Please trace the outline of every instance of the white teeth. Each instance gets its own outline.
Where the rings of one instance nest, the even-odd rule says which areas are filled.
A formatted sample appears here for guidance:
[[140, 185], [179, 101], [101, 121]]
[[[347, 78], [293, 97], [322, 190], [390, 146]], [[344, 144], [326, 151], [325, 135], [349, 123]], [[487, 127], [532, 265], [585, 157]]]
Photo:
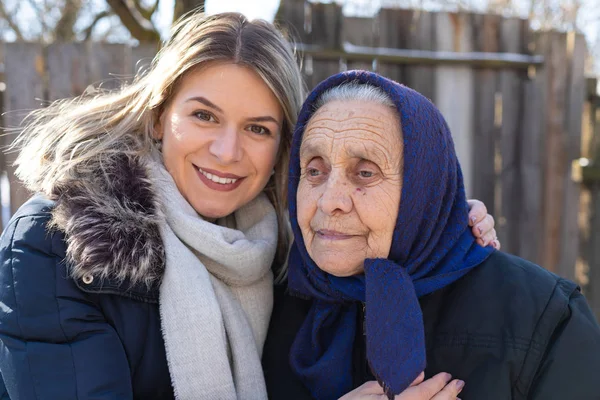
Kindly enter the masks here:
[[237, 179], [227, 178], [222, 178], [204, 171], [202, 169], [198, 168], [199, 171], [206, 177], [210, 180], [216, 183], [223, 184], [229, 184], [234, 183], [238, 180]]

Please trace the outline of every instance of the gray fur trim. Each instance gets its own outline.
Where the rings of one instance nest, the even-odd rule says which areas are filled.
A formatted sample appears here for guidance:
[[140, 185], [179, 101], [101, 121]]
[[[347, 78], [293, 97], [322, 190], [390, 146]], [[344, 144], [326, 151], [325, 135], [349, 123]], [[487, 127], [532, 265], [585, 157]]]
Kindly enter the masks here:
[[144, 162], [138, 157], [119, 154], [98, 164], [96, 173], [78, 180], [74, 179], [56, 188], [54, 193], [57, 205], [53, 212], [52, 226], [65, 232], [67, 239], [67, 258], [70, 274], [76, 280], [90, 274], [96, 278], [116, 281], [120, 284], [127, 281], [131, 286], [142, 283], [149, 287], [159, 283], [163, 275], [165, 260], [164, 247], [159, 228], [159, 222], [163, 217]]

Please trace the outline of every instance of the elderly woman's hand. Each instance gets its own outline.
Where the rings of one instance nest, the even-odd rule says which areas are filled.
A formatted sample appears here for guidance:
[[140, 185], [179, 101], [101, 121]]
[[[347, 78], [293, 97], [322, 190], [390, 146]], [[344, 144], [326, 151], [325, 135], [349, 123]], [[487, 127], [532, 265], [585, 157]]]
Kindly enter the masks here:
[[[449, 382], [452, 378], [450, 374], [444, 373], [440, 373], [425, 381], [424, 380], [424, 373], [421, 373], [408, 389], [396, 396], [394, 400], [455, 400], [464, 387], [464, 382], [456, 379]], [[382, 387], [375, 381], [371, 381], [366, 383], [339, 399], [340, 400], [388, 400]]]
[[496, 234], [494, 218], [488, 212], [484, 203], [478, 200], [468, 200], [469, 209], [469, 224], [472, 228], [473, 235], [477, 238], [477, 243], [482, 246], [491, 245], [498, 250], [499, 250], [501, 246]]

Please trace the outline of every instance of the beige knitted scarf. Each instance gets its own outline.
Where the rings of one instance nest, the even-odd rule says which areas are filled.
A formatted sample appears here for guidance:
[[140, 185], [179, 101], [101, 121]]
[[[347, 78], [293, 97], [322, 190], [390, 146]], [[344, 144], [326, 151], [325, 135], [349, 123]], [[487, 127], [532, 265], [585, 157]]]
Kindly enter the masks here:
[[277, 218], [273, 207], [265, 195], [261, 195], [237, 211], [225, 221], [209, 222], [203, 220], [183, 197], [161, 162], [154, 161], [151, 165], [151, 172], [165, 218], [161, 226], [161, 233], [166, 252], [166, 266], [160, 290], [159, 308], [168, 364], [175, 395], [177, 400], [222, 399], [266, 399], [267, 395], [261, 365], [262, 348], [266, 337], [273, 302], [271, 265], [276, 250], [277, 238]]

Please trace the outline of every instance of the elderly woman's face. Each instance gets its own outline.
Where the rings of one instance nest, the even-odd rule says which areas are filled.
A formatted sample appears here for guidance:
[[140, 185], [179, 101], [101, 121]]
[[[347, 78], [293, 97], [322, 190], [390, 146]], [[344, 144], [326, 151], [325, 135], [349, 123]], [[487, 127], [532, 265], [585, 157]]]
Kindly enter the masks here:
[[389, 254], [400, 201], [402, 181], [402, 142], [398, 117], [393, 109], [376, 103], [352, 101], [333, 101], [320, 108], [310, 120], [305, 131], [300, 152], [301, 175], [297, 197], [297, 208], [298, 220], [308, 253], [321, 269], [335, 276], [351, 276], [362, 272], [365, 258], [386, 258]]

